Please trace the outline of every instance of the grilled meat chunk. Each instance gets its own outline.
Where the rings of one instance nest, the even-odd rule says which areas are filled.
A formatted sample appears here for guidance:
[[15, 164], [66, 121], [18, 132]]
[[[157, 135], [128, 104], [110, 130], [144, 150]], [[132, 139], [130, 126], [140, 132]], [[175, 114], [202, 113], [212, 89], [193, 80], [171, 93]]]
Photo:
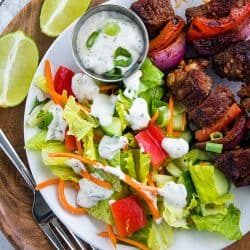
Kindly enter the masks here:
[[220, 85], [219, 84], [211, 94], [198, 106], [197, 106], [191, 110], [188, 114], [191, 121], [196, 124], [198, 128], [207, 127], [211, 126], [212, 125], [222, 117], [231, 105], [235, 102], [234, 99], [233, 95], [230, 89], [224, 86]]
[[246, 148], [248, 149], [243, 149], [225, 152], [215, 161], [215, 165], [234, 183], [237, 187], [250, 185], [250, 148]]
[[250, 82], [250, 40], [246, 41], [242, 41], [232, 46], [228, 49], [214, 56], [213, 61], [213, 67], [215, 70], [220, 76], [228, 78], [230, 80], [249, 82]]
[[241, 105], [244, 110], [248, 112], [250, 112], [250, 83], [244, 85], [242, 85], [240, 91], [237, 93], [241, 100]]
[[186, 11], [186, 16], [189, 23], [195, 16], [203, 16], [221, 18], [229, 15], [231, 9], [236, 6], [239, 7], [243, 6], [247, 0], [211, 0], [209, 3], [201, 5], [196, 7], [188, 8]]
[[170, 0], [139, 0], [132, 4], [131, 9], [138, 14], [138, 16], [142, 19], [146, 26], [148, 30], [150, 37], [154, 37], [163, 27], [167, 22], [175, 16]]
[[182, 102], [187, 108], [188, 110], [192, 109], [203, 102], [210, 92], [212, 85], [212, 80], [209, 76], [205, 74], [204, 70], [208, 65], [208, 61], [204, 60], [198, 61], [190, 61], [186, 64], [183, 62], [180, 64], [179, 69], [172, 71], [168, 76], [167, 81], [168, 87], [172, 90], [174, 95], [177, 100]]

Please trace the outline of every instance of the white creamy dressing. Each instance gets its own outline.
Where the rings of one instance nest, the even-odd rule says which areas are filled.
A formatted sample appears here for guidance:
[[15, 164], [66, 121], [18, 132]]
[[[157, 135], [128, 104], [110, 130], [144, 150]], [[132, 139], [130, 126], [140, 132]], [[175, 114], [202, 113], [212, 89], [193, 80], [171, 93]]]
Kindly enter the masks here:
[[71, 167], [76, 174], [80, 174], [82, 170], [86, 170], [85, 166], [84, 165], [80, 160], [74, 159], [71, 159], [67, 160], [66, 164]]
[[55, 105], [54, 103], [48, 110], [48, 112], [52, 113], [53, 117], [53, 119], [48, 127], [48, 131], [46, 137], [46, 141], [53, 140], [60, 141], [64, 141], [65, 135], [66, 130], [68, 125], [67, 124], [65, 120], [63, 118], [63, 110], [61, 106], [59, 105]]
[[120, 180], [125, 181], [125, 175], [121, 169], [120, 166], [114, 167], [108, 166], [104, 166], [101, 164], [97, 164], [93, 166], [98, 169], [102, 169], [105, 172], [113, 175], [119, 178]]
[[181, 138], [164, 138], [162, 141], [161, 145], [163, 149], [167, 152], [172, 159], [176, 159], [181, 157], [187, 153], [188, 153], [189, 150], [189, 146], [188, 142]]
[[171, 182], [166, 183], [164, 187], [159, 189], [158, 188], [159, 195], [161, 195], [166, 201], [168, 203], [178, 208], [184, 208], [187, 204], [187, 191], [184, 185], [182, 184], [177, 184], [171, 181]]
[[[119, 13], [108, 11], [102, 11], [91, 16], [82, 26], [79, 31], [77, 39], [77, 49], [79, 56], [83, 63], [85, 67], [93, 71], [98, 74], [102, 74], [114, 68], [114, 60], [113, 56], [115, 51], [119, 46], [128, 50], [132, 56], [132, 62], [130, 66], [126, 68], [121, 68], [124, 72], [135, 63], [138, 59], [143, 48], [143, 37], [141, 32], [137, 25], [133, 21], [127, 17]], [[115, 36], [110, 36], [105, 34], [101, 32], [90, 49], [86, 48], [86, 42], [91, 34], [96, 31], [102, 31], [103, 26], [110, 22], [114, 22], [120, 26], [120, 32]]]
[[91, 78], [85, 74], [80, 73], [76, 73], [72, 79], [72, 91], [75, 96], [79, 102], [83, 102], [85, 100], [92, 100], [99, 92], [99, 88], [97, 84], [95, 83], [94, 79]]
[[112, 137], [104, 135], [99, 144], [98, 149], [99, 154], [102, 158], [110, 160], [122, 149], [128, 144], [128, 140], [126, 137], [122, 136], [120, 137], [116, 136]]
[[101, 126], [107, 126], [111, 124], [113, 119], [113, 117], [115, 110], [115, 105], [117, 101], [117, 96], [112, 95], [112, 96], [107, 95], [103, 94], [96, 94], [93, 99], [93, 103], [91, 106], [91, 114], [95, 117], [99, 119], [99, 122]]
[[133, 102], [131, 107], [129, 110], [129, 114], [125, 116], [127, 120], [130, 124], [132, 129], [135, 130], [139, 130], [144, 128], [147, 127], [150, 120], [150, 117], [148, 111], [148, 106], [146, 101], [142, 98], [136, 98]]
[[124, 84], [126, 87], [125, 91], [124, 89], [124, 94], [127, 98], [132, 99], [136, 98], [137, 96], [140, 85], [140, 79], [142, 76], [143, 75], [141, 70], [139, 70], [137, 71], [127, 78], [123, 80]]
[[[80, 189], [77, 196], [77, 204], [81, 207], [89, 208], [95, 206], [99, 201], [108, 199], [109, 198], [110, 198], [113, 193], [113, 190], [102, 187], [84, 178], [79, 181]], [[102, 179], [99, 175], [95, 173], [96, 174], [91, 174], [97, 178]]]

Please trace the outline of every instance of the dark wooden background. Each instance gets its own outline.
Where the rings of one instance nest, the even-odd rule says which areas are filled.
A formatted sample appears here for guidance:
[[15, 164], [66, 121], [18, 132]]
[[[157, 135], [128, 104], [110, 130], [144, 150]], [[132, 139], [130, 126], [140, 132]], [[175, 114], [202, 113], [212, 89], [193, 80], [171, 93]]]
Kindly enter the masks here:
[[[52, 248], [50, 244], [33, 220], [31, 215], [32, 199], [32, 194], [24, 182], [5, 155], [0, 150], [0, 230], [4, 232], [15, 248], [29, 250], [29, 249], [44, 250], [44, 249], [48, 250]], [[32, 0], [13, 20], [8, 26], [4, 32], [5, 33], [15, 31], [20, 29], [32, 37], [38, 45], [41, 59], [53, 41], [53, 39], [47, 37], [41, 33], [39, 25], [39, 17], [42, 0]], [[0, 128], [2, 128], [24, 162], [27, 163], [24, 147], [23, 132], [23, 119], [25, 102], [17, 107], [6, 109], [0, 109]], [[245, 250], [250, 249], [250, 233], [240, 241], [227, 248], [229, 250]], [[99, 4], [103, 0], [92, 0], [92, 5]]]

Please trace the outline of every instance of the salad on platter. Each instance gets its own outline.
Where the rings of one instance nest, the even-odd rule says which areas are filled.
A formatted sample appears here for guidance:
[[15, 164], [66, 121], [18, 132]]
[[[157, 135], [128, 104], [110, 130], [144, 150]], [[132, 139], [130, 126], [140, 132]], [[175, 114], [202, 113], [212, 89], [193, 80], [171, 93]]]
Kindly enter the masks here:
[[[59, 203], [69, 213], [82, 216], [88, 214], [107, 224], [107, 230], [99, 233], [96, 237], [108, 237], [115, 248], [118, 241], [142, 249], [165, 249], [173, 243], [175, 231], [192, 229], [217, 233], [230, 240], [238, 240], [242, 238], [240, 227], [240, 210], [233, 204], [233, 196], [230, 192], [231, 184], [237, 187], [250, 185], [249, 119], [246, 114], [249, 110], [242, 97], [242, 105], [237, 103], [231, 90], [224, 84], [213, 86], [213, 79], [206, 71], [211, 57], [212, 66], [218, 74], [229, 79], [240, 81], [250, 76], [243, 58], [247, 59], [249, 28], [250, 5], [248, 1], [240, 6], [231, 3], [226, 5], [223, 15], [215, 11], [215, 7], [221, 10], [222, 1], [213, 0], [208, 4], [192, 8], [186, 10], [188, 26], [181, 17], [175, 15], [171, 5], [155, 5], [153, 1], [138, 0], [130, 7], [143, 21], [147, 27], [150, 38], [148, 55], [141, 67], [121, 82], [115, 83], [101, 82], [81, 72], [74, 72], [61, 64], [53, 77], [52, 62], [47, 59], [44, 64], [44, 74], [34, 80], [36, 86], [41, 92], [34, 100], [34, 104], [27, 117], [25, 126], [29, 128], [37, 128], [37, 134], [28, 140], [25, 146], [26, 150], [35, 150], [41, 152], [44, 168], [49, 168], [55, 177], [38, 184], [36, 189], [40, 190], [50, 185], [57, 185]], [[119, 35], [127, 25], [111, 22], [106, 14], [104, 21], [96, 23], [105, 27], [93, 38], [96, 26], [87, 32], [82, 46], [88, 45], [90, 40], [92, 45], [80, 50], [82, 54], [86, 50], [91, 60], [91, 69], [97, 72], [121, 72], [132, 63], [134, 53], [129, 51], [135, 41], [131, 40], [125, 50], [122, 46], [126, 45]], [[64, 191], [69, 187], [75, 189], [77, 196], [74, 204], [68, 201]], [[109, 50], [103, 53], [99, 62], [104, 69], [96, 68], [91, 56], [98, 56], [103, 46]], [[192, 47], [196, 50], [196, 59], [188, 54]], [[108, 53], [109, 64], [103, 63]], [[105, 45], [105, 41], [114, 42], [111, 46]], [[229, 37], [234, 37], [236, 42], [229, 42]], [[119, 54], [112, 56], [118, 48]], [[249, 86], [243, 85], [241, 92]], [[212, 21], [220, 28], [214, 28]], [[117, 71], [112, 71], [115, 64]], [[229, 54], [230, 60], [226, 61]]]

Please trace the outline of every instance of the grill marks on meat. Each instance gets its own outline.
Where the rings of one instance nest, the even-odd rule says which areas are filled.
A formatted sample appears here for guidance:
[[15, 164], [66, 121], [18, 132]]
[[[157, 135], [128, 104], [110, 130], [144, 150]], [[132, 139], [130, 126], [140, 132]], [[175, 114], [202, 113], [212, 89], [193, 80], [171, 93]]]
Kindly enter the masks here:
[[218, 85], [212, 93], [198, 106], [193, 109], [189, 112], [189, 119], [195, 123], [199, 128], [206, 127], [208, 127], [212, 125], [222, 117], [228, 109], [234, 102], [234, 98], [232, 93], [230, 89], [224, 86], [220, 85]]
[[243, 149], [225, 152], [215, 161], [215, 165], [231, 180], [233, 181], [233, 182], [237, 187], [242, 186], [250, 185], [250, 148], [246, 148], [248, 149]]
[[148, 30], [150, 37], [152, 37], [156, 35], [163, 27], [167, 22], [175, 16], [173, 8], [172, 8], [170, 0], [139, 0], [132, 4], [131, 9], [138, 14], [138, 16], [142, 19], [146, 26]]
[[228, 78], [230, 80], [249, 82], [250, 82], [250, 40], [246, 41], [242, 41], [232, 46], [228, 49], [214, 56], [213, 61], [213, 67], [215, 70], [220, 76]]
[[246, 112], [250, 112], [250, 83], [247, 84], [243, 85], [242, 84], [240, 91], [237, 93], [241, 100], [241, 102], [240, 102], [242, 107]]
[[212, 79], [203, 71], [208, 65], [208, 61], [203, 60], [201, 61], [189, 61], [188, 65], [183, 62], [180, 65], [179, 69], [173, 71], [168, 75], [167, 82], [168, 85], [172, 90], [176, 100], [180, 101], [186, 106], [188, 110], [192, 109], [203, 102], [208, 95], [211, 89], [212, 85]]
[[236, 6], [240, 7], [244, 5], [247, 0], [211, 0], [209, 3], [195, 7], [189, 8], [186, 11], [186, 16], [189, 23], [195, 16], [203, 16], [219, 18], [224, 17], [229, 15], [231, 9]]

